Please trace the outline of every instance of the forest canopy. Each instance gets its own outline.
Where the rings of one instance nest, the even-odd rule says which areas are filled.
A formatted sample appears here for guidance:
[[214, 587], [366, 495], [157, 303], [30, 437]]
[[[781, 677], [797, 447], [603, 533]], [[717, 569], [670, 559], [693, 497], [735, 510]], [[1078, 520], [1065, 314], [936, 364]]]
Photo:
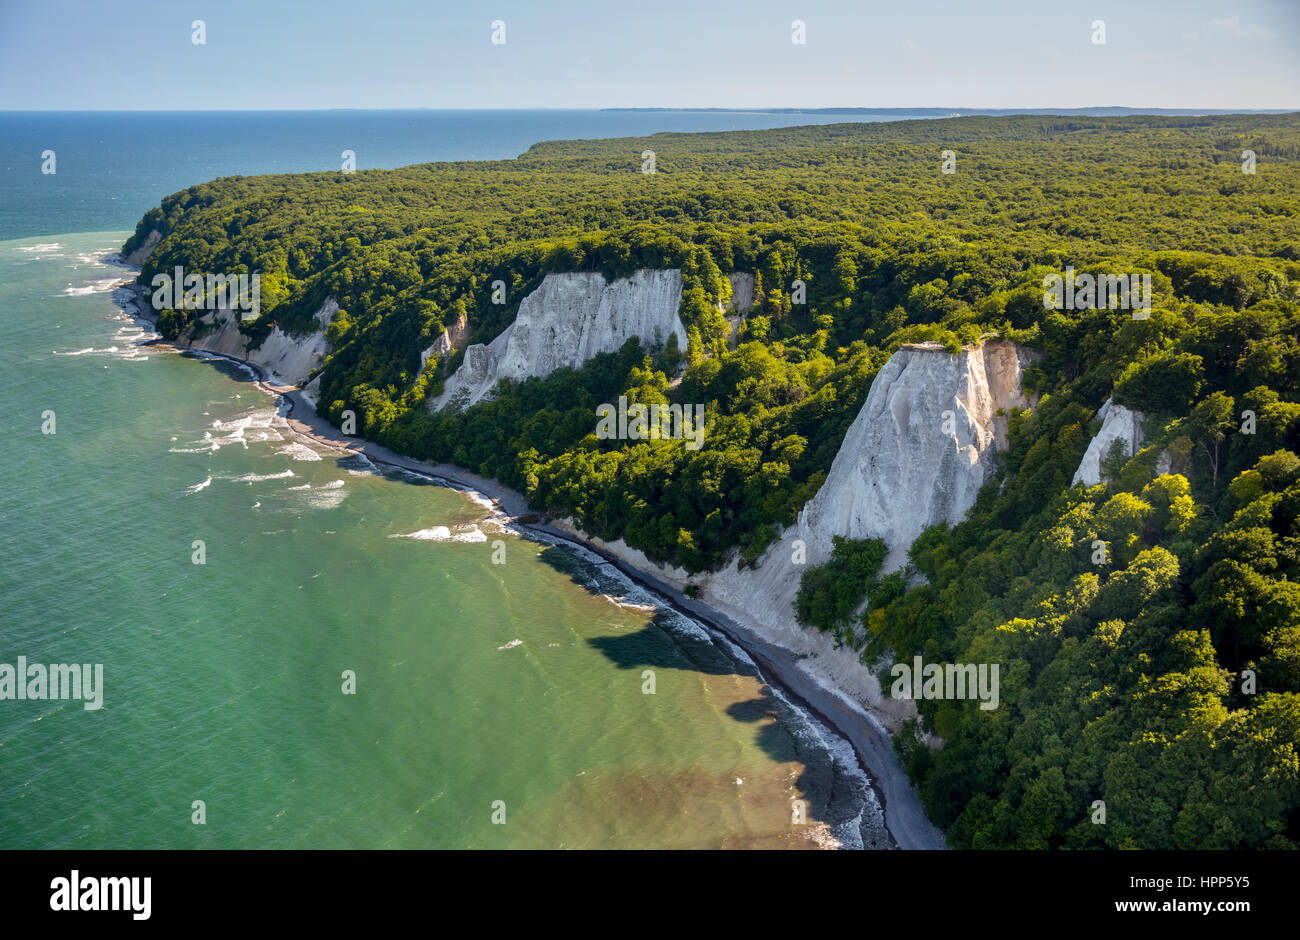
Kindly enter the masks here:
[[[140, 278], [170, 270], [263, 276], [262, 316], [243, 327], [256, 339], [274, 326], [305, 332], [326, 296], [339, 302], [320, 379], [322, 412], [355, 411], [362, 434], [412, 456], [452, 462], [524, 490], [533, 505], [696, 573], [736, 557], [752, 565], [820, 486], [881, 365], [901, 344], [933, 339], [953, 350], [993, 334], [1033, 347], [1038, 358], [1025, 377], [1036, 406], [1011, 418], [1010, 446], [965, 521], [923, 533], [904, 572], [879, 572], [879, 545], [840, 543], [831, 567], [808, 572], [795, 616], [851, 645], [873, 669], [893, 659], [1002, 663], [1001, 707], [989, 712], [963, 701], [923, 701], [896, 745], [932, 816], [957, 847], [1297, 847], [1300, 825], [1300, 115], [1234, 115], [1206, 117], [979, 117], [538, 144], [515, 160], [417, 165], [399, 170], [224, 178], [171, 195], [142, 219], [125, 250], [162, 235]], [[464, 348], [421, 365], [421, 352], [462, 317], [472, 342], [488, 342], [512, 322], [520, 300], [550, 272], [599, 271], [612, 278], [643, 268], [681, 268], [688, 348], [627, 346], [551, 376], [503, 385], [492, 402], [432, 415], [424, 404], [459, 363]], [[669, 441], [600, 440], [593, 434], [595, 406], [622, 396], [641, 404], [707, 402], [707, 438], [698, 452]], [[1048, 309], [1043, 278], [1068, 269], [1150, 277], [1149, 317], [1113, 309]], [[1107, 398], [1144, 415], [1144, 449], [1108, 454], [1097, 486], [1070, 485]], [[753, 275], [756, 302], [734, 335], [726, 317], [732, 272]], [[193, 313], [166, 311], [159, 329], [174, 338]], [[655, 151], [656, 173], [642, 173], [642, 151]], [[505, 283], [507, 303], [491, 303], [493, 282]], [[955, 155], [955, 173], [941, 172], [944, 150]], [[1092, 818], [1095, 800], [1108, 808], [1104, 826]], [[1255, 153], [1254, 173], [1243, 172], [1243, 151]]]

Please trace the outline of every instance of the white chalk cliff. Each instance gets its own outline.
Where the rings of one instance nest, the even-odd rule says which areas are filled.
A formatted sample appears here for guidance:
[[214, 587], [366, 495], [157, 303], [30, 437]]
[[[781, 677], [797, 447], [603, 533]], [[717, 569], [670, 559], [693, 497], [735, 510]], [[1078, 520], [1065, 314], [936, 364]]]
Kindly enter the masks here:
[[[1143, 415], [1107, 399], [1096, 415], [1103, 420], [1102, 427], [1090, 443], [1073, 477], [1071, 485], [1082, 483], [1086, 486], [1094, 486], [1101, 482], [1102, 473], [1101, 466], [1115, 440], [1123, 442], [1125, 458], [1134, 456], [1141, 447], [1143, 439], [1141, 425]], [[1167, 470], [1167, 459], [1163, 463]]]
[[752, 274], [740, 272], [732, 272], [728, 277], [731, 290], [731, 299], [722, 310], [731, 329], [727, 339], [728, 347], [734, 349], [738, 347], [740, 330], [753, 303], [755, 280]]
[[[963, 518], [994, 469], [997, 450], [1006, 446], [1007, 423], [1012, 408], [1029, 406], [1021, 387], [1021, 375], [1028, 358], [1012, 343], [988, 343], [953, 354], [930, 344], [903, 347], [891, 357], [874, 379], [866, 400], [839, 449], [823, 485], [754, 570], [741, 572], [733, 565], [714, 578], [713, 591], [737, 608], [753, 607], [751, 616], [775, 626], [793, 619], [792, 605], [804, 570], [829, 560], [835, 534], [855, 539], [882, 538], [886, 545], [885, 572], [903, 567], [910, 545], [925, 527], [941, 522], [954, 524]], [[806, 565], [791, 564], [795, 540], [805, 543]]]
[[[905, 346], [890, 358], [873, 382], [864, 405], [848, 431], [822, 487], [754, 568], [740, 570], [736, 559], [721, 570], [692, 577], [680, 569], [655, 564], [620, 541], [603, 546], [680, 587], [691, 581], [699, 587], [701, 600], [773, 642], [806, 656], [800, 666], [823, 682], [849, 693], [892, 733], [915, 710], [912, 702], [888, 697], [851, 648], [836, 649], [831, 637], [797, 624], [793, 607], [803, 572], [829, 559], [836, 534], [856, 539], [882, 537], [888, 551], [883, 571], [895, 570], [905, 563], [908, 549], [924, 527], [941, 522], [954, 524], [964, 517], [995, 467], [997, 450], [1005, 447], [1010, 410], [1031, 405], [1020, 386], [1029, 355], [1009, 342], [989, 342], [954, 355], [933, 344]], [[796, 540], [804, 543], [804, 564], [796, 564]]]
[[[267, 370], [275, 381], [283, 385], [299, 385], [320, 365], [328, 351], [325, 331], [339, 307], [334, 298], [327, 298], [314, 315], [319, 328], [307, 334], [297, 335], [286, 332], [276, 325], [258, 347], [249, 349], [249, 338], [238, 329], [238, 313], [224, 308], [206, 313], [182, 332], [176, 341], [176, 345], [202, 350], [253, 363]], [[198, 335], [200, 331], [198, 324], [215, 328]]]
[[682, 289], [680, 270], [639, 270], [630, 277], [607, 282], [600, 273], [553, 273], [521, 301], [516, 320], [489, 344], [468, 346], [461, 367], [446, 381], [443, 393], [430, 401], [430, 410], [437, 411], [449, 405], [465, 407], [491, 397], [498, 382], [505, 377], [520, 381], [530, 377], [544, 377], [560, 367], [577, 368], [598, 354], [617, 351], [629, 338], [638, 337], [647, 345], [676, 336], [680, 348], [685, 351], [688, 337], [678, 314]]
[[[176, 345], [214, 353], [260, 365], [281, 385], [301, 385], [320, 364], [329, 350], [324, 333], [340, 306], [333, 297], [326, 299], [314, 315], [319, 328], [304, 335], [289, 334], [276, 325], [258, 347], [249, 350], [249, 338], [238, 330], [239, 313], [224, 307], [204, 314], [182, 332], [176, 340]], [[153, 228], [136, 250], [123, 258], [126, 263], [140, 267], [162, 240], [159, 231]], [[147, 316], [152, 314], [148, 307], [147, 292], [141, 292], [140, 303]], [[216, 328], [206, 330], [199, 337], [200, 325]], [[320, 384], [317, 380], [313, 384], [318, 394]]]
[[462, 344], [469, 331], [467, 318], [463, 313], [457, 320], [443, 330], [431, 345], [421, 352], [419, 372], [423, 372], [430, 357], [436, 355], [441, 359], [446, 357]]
[[143, 242], [132, 252], [123, 258], [125, 263], [136, 266], [141, 266], [148, 258], [161, 240], [161, 233], [156, 229], [151, 229]]

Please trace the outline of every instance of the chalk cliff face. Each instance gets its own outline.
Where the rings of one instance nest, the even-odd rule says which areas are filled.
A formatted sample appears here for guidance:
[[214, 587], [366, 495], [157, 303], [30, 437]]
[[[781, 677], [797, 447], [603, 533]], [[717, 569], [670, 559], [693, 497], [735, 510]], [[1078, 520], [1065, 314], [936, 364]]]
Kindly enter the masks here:
[[216, 328], [196, 338], [197, 328], [192, 325], [177, 338], [176, 345], [207, 351], [253, 363], [266, 369], [277, 382], [284, 385], [300, 385], [321, 362], [329, 350], [324, 333], [339, 305], [333, 298], [327, 298], [314, 316], [320, 328], [306, 335], [295, 335], [284, 331], [277, 325], [258, 347], [249, 350], [249, 340], [238, 328], [238, 314], [228, 309], [212, 311], [199, 318], [199, 322]]
[[[1101, 482], [1101, 463], [1106, 458], [1114, 441], [1119, 440], [1123, 443], [1125, 457], [1133, 457], [1141, 447], [1143, 439], [1141, 428], [1143, 413], [1131, 411], [1108, 398], [1097, 414], [1103, 421], [1101, 429], [1090, 443], [1072, 480], [1072, 485], [1082, 483], [1086, 486], [1094, 486]], [[1167, 472], [1168, 464], [1167, 458], [1162, 461], [1162, 472]]]
[[732, 296], [723, 312], [731, 329], [727, 339], [729, 348], [734, 349], [739, 345], [739, 331], [753, 303], [754, 297], [754, 276], [748, 273], [734, 272], [728, 275]]
[[814, 542], [829, 555], [832, 533], [857, 538], [883, 537], [889, 550], [885, 564], [887, 570], [903, 566], [908, 548], [925, 527], [939, 522], [956, 523], [963, 518], [993, 470], [996, 449], [1005, 447], [1010, 409], [1029, 405], [1021, 392], [1021, 372], [1025, 363], [1016, 347], [1008, 343], [991, 343], [953, 355], [936, 346], [913, 346], [900, 349], [881, 370], [833, 462], [825, 484], [801, 514], [797, 527], [811, 546]]
[[161, 233], [156, 229], [151, 229], [146, 238], [137, 248], [123, 259], [127, 264], [141, 266], [148, 258], [161, 240]]
[[468, 318], [463, 314], [443, 331], [428, 348], [422, 351], [420, 363], [420, 373], [424, 369], [431, 355], [437, 355], [441, 360], [461, 346], [468, 334]]
[[462, 366], [446, 382], [443, 393], [430, 401], [431, 410], [438, 411], [447, 406], [465, 407], [491, 397], [497, 382], [506, 377], [516, 380], [545, 376], [562, 367], [579, 367], [597, 354], [617, 351], [629, 338], [638, 337], [647, 344], [665, 341], [674, 334], [681, 349], [687, 348], [687, 334], [678, 314], [682, 288], [680, 270], [643, 270], [608, 283], [600, 273], [549, 273], [538, 288], [522, 300], [515, 322], [488, 345], [476, 344], [467, 348]]
[[[783, 536], [764, 555], [755, 568], [740, 570], [735, 560], [719, 571], [690, 577], [684, 570], [656, 564], [620, 541], [602, 546], [679, 587], [694, 582], [704, 603], [756, 631], [764, 639], [802, 654], [801, 669], [868, 706], [872, 717], [892, 734], [915, 710], [913, 702], [888, 696], [851, 648], [836, 648], [833, 638], [797, 624], [793, 607], [803, 572], [829, 559], [835, 534], [855, 538], [883, 538], [888, 550], [884, 571], [903, 566], [909, 547], [925, 526], [940, 522], [957, 523], [969, 510], [994, 468], [997, 450], [1004, 447], [1011, 408], [1029, 406], [1020, 383], [1029, 356], [1011, 343], [989, 343], [954, 354], [929, 343], [904, 347], [894, 354], [875, 378], [862, 409], [848, 431], [822, 487]], [[797, 542], [802, 542], [803, 564], [797, 562]]]
[[743, 316], [747, 313], [753, 304], [755, 280], [753, 274], [741, 272], [733, 272], [728, 275], [732, 296], [727, 308]]
[[[988, 343], [954, 355], [935, 345], [906, 346], [893, 355], [875, 378], [862, 409], [848, 431], [821, 489], [805, 506], [797, 520], [752, 572], [725, 568], [713, 582], [713, 591], [738, 608], [754, 607], [752, 616], [774, 625], [793, 620], [792, 606], [803, 571], [830, 558], [833, 536], [884, 539], [887, 549], [884, 571], [902, 568], [911, 544], [925, 527], [941, 522], [956, 523], [964, 517], [994, 468], [996, 450], [1006, 446], [1007, 421], [1012, 408], [1029, 406], [1021, 388], [1021, 374], [1028, 358], [1011, 343]], [[792, 564], [796, 539], [805, 545], [806, 564]]]

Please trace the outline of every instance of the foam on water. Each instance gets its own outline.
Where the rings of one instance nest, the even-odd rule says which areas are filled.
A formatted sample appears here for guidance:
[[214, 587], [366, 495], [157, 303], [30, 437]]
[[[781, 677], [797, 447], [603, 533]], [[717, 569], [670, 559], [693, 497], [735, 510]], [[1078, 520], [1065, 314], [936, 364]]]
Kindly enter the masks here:
[[305, 461], [314, 462], [322, 459], [319, 453], [307, 446], [299, 442], [293, 442], [286, 447], [275, 452], [280, 456], [287, 456], [291, 459], [297, 461]]
[[69, 285], [61, 292], [66, 296], [82, 296], [95, 293], [108, 292], [121, 285], [121, 277], [99, 280], [85, 285]]
[[198, 349], [186, 348], [183, 354], [189, 357], [212, 361], [221, 361], [238, 368], [255, 380], [261, 379], [257, 370], [250, 365], [233, 358]]
[[251, 473], [229, 478], [234, 482], [246, 482], [250, 483], [271, 480], [290, 478], [295, 476], [294, 471], [289, 468], [281, 472], [264, 474]]
[[61, 352], [55, 350], [51, 353], [57, 356], [67, 356], [71, 357], [87, 355], [102, 354], [111, 354], [119, 352], [119, 346], [112, 346], [101, 348], [89, 347], [73, 351]]
[[210, 486], [212, 482], [212, 476], [208, 476], [205, 480], [191, 486], [187, 488], [186, 492], [191, 494], [196, 493]]
[[301, 504], [313, 509], [332, 509], [338, 507], [348, 495], [347, 491], [340, 488], [332, 489], [322, 487], [301, 493], [299, 498]]
[[169, 449], [169, 453], [211, 453], [220, 449], [220, 445], [215, 441], [208, 440], [205, 446], [189, 448], [178, 448], [174, 447]]
[[[587, 703], [579, 714], [601, 714], [605, 684], [615, 672], [612, 688], [624, 686], [606, 654], [573, 640], [573, 630], [620, 631], [653, 618], [652, 644], [677, 644], [692, 658], [717, 654], [697, 647], [710, 639], [749, 698], [757, 671], [741, 651], [623, 576], [602, 558], [563, 542], [565, 551], [578, 558], [575, 577], [561, 576], [543, 563], [516, 562], [508, 572], [489, 567], [472, 545], [464, 552], [450, 546], [485, 542], [503, 517], [479, 518], [430, 490], [359, 475], [416, 481], [420, 474], [400, 476], [364, 457], [295, 438], [284, 419], [285, 403], [231, 380], [232, 370], [174, 366], [181, 358], [148, 354], [138, 344], [150, 332], [119, 317], [102, 317], [103, 293], [59, 302], [84, 317], [55, 334], [68, 350], [102, 357], [61, 368], [113, 406], [107, 430], [136, 410], [150, 441], [169, 441], [169, 451], [204, 457], [204, 466], [174, 459], [159, 446], [141, 449], [123, 434], [125, 447], [106, 439], [104, 456], [136, 476], [140, 491], [160, 488], [175, 498], [211, 490], [203, 500], [183, 501], [184, 513], [126, 511], [108, 530], [107, 557], [121, 557], [127, 546], [177, 540], [177, 519], [185, 524], [178, 545], [205, 538], [215, 559], [227, 559], [245, 537], [275, 539], [274, 548], [233, 585], [223, 578], [203, 579], [202, 569], [188, 570], [204, 601], [198, 605], [167, 578], [157, 584], [149, 621], [136, 637], [128, 630], [84, 630], [118, 654], [140, 659], [139, 638], [154, 645], [145, 661], [163, 664], [203, 648], [211, 656], [215, 679], [190, 683], [204, 707], [229, 709], [217, 737], [160, 731], [159, 737], [134, 741], [140, 754], [119, 761], [117, 750], [67, 727], [68, 741], [98, 772], [99, 804], [123, 810], [134, 823], [134, 845], [188, 846], [187, 829], [153, 824], [156, 796], [148, 781], [200, 767], [205, 780], [229, 763], [231, 753], [242, 758], [228, 782], [248, 798], [236, 804], [238, 824], [224, 827], [222, 847], [345, 844], [466, 845], [481, 837], [477, 827], [411, 826], [408, 804], [393, 813], [393, 828], [380, 816], [357, 816], [357, 793], [331, 774], [338, 741], [326, 739], [360, 715], [389, 730], [395, 714], [381, 707], [372, 718], [352, 707], [345, 721], [323, 721], [314, 705], [300, 714], [291, 706], [278, 712], [275, 727], [240, 719], [257, 711], [227, 700], [249, 654], [262, 655], [276, 677], [263, 691], [314, 687], [302, 666], [325, 651], [330, 659], [370, 667], [365, 674], [421, 664], [421, 676], [446, 666], [460, 668], [464, 692], [511, 692], [490, 709], [457, 711], [462, 698], [439, 685], [423, 683], [420, 701], [441, 723], [432, 736], [426, 724], [409, 722], [372, 749], [377, 756], [400, 752], [430, 794], [453, 793], [457, 810], [479, 797], [454, 795], [462, 765], [476, 774], [483, 738], [500, 738], [501, 718], [510, 717], [509, 729], [527, 729], [528, 746], [512, 746], [518, 766], [495, 755], [489, 773], [518, 774], [509, 791], [527, 793], [538, 807], [556, 801], [538, 815], [548, 844], [606, 844], [611, 832], [631, 832], [643, 814], [637, 804], [609, 798], [629, 759], [667, 793], [692, 797], [699, 786], [708, 807], [730, 807], [735, 797], [716, 795], [715, 784], [742, 778], [747, 801], [755, 788], [779, 801], [790, 771], [738, 726], [725, 709], [732, 691], [685, 670], [659, 690], [663, 704], [680, 692], [695, 707], [678, 730], [642, 736], [644, 709], [611, 707], [608, 717], [586, 724], [570, 707], [554, 710], [556, 683], [563, 681], [563, 698]], [[821, 756], [835, 748], [833, 737], [809, 731], [781, 701], [768, 699], [787, 742], [796, 742], [795, 761], [812, 769], [809, 793], [832, 794], [827, 820], [840, 844], [855, 844], [848, 829], [863, 803], [853, 801], [857, 787], [842, 783], [839, 764]], [[85, 837], [93, 848], [122, 839], [95, 814], [5, 812], [18, 804], [0, 793], [0, 830], [33, 844], [66, 844]], [[63, 619], [94, 628], [117, 621], [138, 607], [137, 589], [107, 582], [92, 603], [78, 606], [75, 593], [34, 598], [34, 611], [70, 607]], [[43, 774], [31, 745], [6, 741], [6, 766], [16, 758], [33, 806], [59, 808], [59, 783], [67, 774]], [[721, 815], [693, 828], [706, 830], [705, 841], [752, 834], [765, 838], [783, 821], [760, 814], [730, 823]], [[373, 795], [383, 811], [396, 807], [411, 791], [378, 771], [381, 759], [354, 774], [368, 800]], [[26, 313], [37, 337], [52, 329], [44, 324], [35, 304], [58, 293], [68, 274], [64, 262], [45, 262], [52, 271]], [[149, 387], [135, 375], [100, 373], [102, 363], [153, 358], [172, 364], [145, 368]], [[302, 602], [267, 608], [285, 629], [248, 631], [233, 626], [281, 598]], [[319, 819], [270, 830], [276, 813], [300, 799]], [[552, 774], [557, 757], [578, 762], [595, 789], [569, 790], [571, 774]], [[81, 494], [68, 492], [70, 520], [83, 508], [112, 503], [115, 480], [105, 480], [106, 489], [77, 504]], [[148, 703], [153, 687], [127, 695], [124, 691], [106, 712], [131, 719], [131, 710]], [[592, 801], [598, 824], [570, 820], [573, 797]], [[526, 602], [508, 610], [492, 605], [496, 585]], [[448, 554], [457, 550], [467, 579], [446, 578]], [[412, 565], [430, 576], [396, 582], [390, 574]], [[31, 533], [51, 516], [31, 511], [21, 520]], [[479, 507], [496, 514], [491, 500], [473, 491], [461, 491]], [[542, 610], [526, 601], [536, 594], [563, 600]], [[303, 770], [292, 782], [282, 772], [286, 755]], [[334, 516], [312, 516], [351, 498], [354, 505]], [[581, 671], [543, 675], [537, 657], [549, 657], [546, 667]], [[491, 632], [479, 632], [485, 613], [501, 620]], [[634, 612], [630, 617], [605, 608], [599, 596]], [[68, 241], [86, 264], [88, 240]], [[459, 756], [454, 763], [434, 759], [438, 748]], [[332, 629], [370, 620], [374, 630]], [[637, 844], [655, 844], [659, 831], [648, 831]], [[385, 538], [447, 543], [416, 546]], [[240, 652], [225, 674], [225, 652]], [[481, 668], [480, 654], [490, 658], [494, 672]], [[163, 665], [150, 682], [175, 672]], [[37, 268], [36, 251], [20, 256]], [[582, 624], [564, 612], [584, 610]], [[664, 838], [695, 839], [679, 830]], [[237, 440], [244, 450], [220, 452]], [[220, 633], [219, 645], [202, 639]], [[259, 823], [259, 807], [271, 807]]]
[[400, 538], [424, 541], [478, 543], [487, 541], [487, 535], [475, 524], [463, 524], [452, 527], [444, 526], [434, 526], [409, 533], [389, 535], [388, 538]]
[[339, 464], [351, 474], [359, 476], [380, 473], [379, 469], [364, 453], [354, 452], [351, 456], [343, 459]]

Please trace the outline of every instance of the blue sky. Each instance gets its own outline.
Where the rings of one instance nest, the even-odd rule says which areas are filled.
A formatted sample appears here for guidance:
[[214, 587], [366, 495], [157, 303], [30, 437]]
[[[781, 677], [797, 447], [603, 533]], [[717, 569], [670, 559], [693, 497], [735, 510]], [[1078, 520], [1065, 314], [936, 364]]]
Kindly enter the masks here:
[[[911, 106], [1300, 108], [1300, 0], [1067, 0], [988, 0], [984, 2], [768, 0], [525, 0], [461, 0], [320, 0], [298, 3], [257, 0], [124, 0], [114, 4], [73, 0], [0, 0], [0, 109], [554, 108], [629, 107], [906, 107]], [[206, 45], [192, 44], [190, 23], [197, 18], [206, 22]], [[791, 44], [791, 22], [806, 22], [807, 44]], [[491, 44], [491, 22], [506, 21], [506, 44]], [[1105, 21], [1106, 45], [1093, 44], [1091, 23]]]

